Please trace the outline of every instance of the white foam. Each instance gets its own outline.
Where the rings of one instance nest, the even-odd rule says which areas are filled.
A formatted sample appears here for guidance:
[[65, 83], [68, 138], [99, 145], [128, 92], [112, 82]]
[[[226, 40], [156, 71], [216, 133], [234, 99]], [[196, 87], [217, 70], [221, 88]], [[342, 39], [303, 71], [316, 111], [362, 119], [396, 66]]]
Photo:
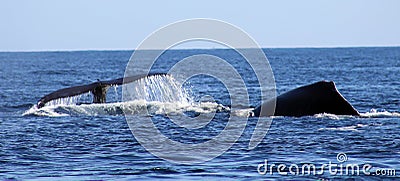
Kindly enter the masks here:
[[156, 101], [134, 100], [135, 101], [113, 103], [97, 104], [68, 105], [45, 106], [39, 109], [35, 106], [26, 111], [23, 115], [33, 115], [40, 116], [57, 117], [61, 116], [82, 115], [88, 116], [109, 115], [121, 115], [125, 113], [130, 114], [146, 116], [151, 115], [157, 114], [166, 115], [183, 115], [187, 111], [192, 111], [200, 114], [201, 113], [208, 114], [213, 113], [217, 111], [225, 111], [229, 110], [229, 108], [217, 103], [211, 102], [204, 102], [192, 104], [184, 104], [176, 102], [162, 102]]
[[333, 119], [337, 120], [341, 118], [338, 116], [338, 115], [326, 113], [322, 113], [320, 114], [315, 114], [314, 117], [319, 118], [326, 118]]
[[375, 109], [371, 109], [369, 112], [364, 113], [360, 113], [361, 117], [374, 118], [392, 117], [400, 117], [400, 113], [394, 112], [389, 112], [385, 110], [379, 111]]
[[35, 105], [30, 108], [30, 109], [26, 111], [22, 114], [23, 116], [32, 115], [40, 116], [51, 117], [58, 117], [69, 116], [69, 114], [61, 113], [56, 112], [55, 109], [61, 105], [55, 106], [46, 106], [40, 109], [38, 109], [36, 105]]
[[[372, 109], [368, 112], [364, 113], [360, 113], [360, 117], [363, 118], [375, 118], [396, 117], [400, 117], [400, 113], [396, 112], [391, 112], [384, 110], [379, 111], [375, 109]], [[337, 119], [335, 120], [346, 118], [351, 118], [356, 116], [346, 115], [338, 115], [326, 113], [322, 113], [320, 114], [315, 114], [314, 117], [318, 118], [322, 118]]]
[[359, 124], [355, 124], [357, 125], [349, 126], [340, 127], [326, 128], [320, 128], [317, 130], [328, 130], [343, 131], [358, 131], [356, 132], [361, 131], [357, 129], [361, 128], [366, 127], [370, 125]]
[[254, 115], [253, 108], [248, 108], [246, 109], [238, 109], [232, 112], [233, 114], [234, 115], [240, 117], [250, 117]]

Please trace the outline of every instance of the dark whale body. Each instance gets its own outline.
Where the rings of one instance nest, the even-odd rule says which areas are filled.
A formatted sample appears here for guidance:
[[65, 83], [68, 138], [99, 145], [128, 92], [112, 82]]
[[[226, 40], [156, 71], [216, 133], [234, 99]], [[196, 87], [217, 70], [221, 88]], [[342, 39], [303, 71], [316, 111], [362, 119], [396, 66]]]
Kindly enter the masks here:
[[79, 86], [72, 87], [61, 89], [51, 93], [44, 96], [38, 101], [37, 106], [39, 108], [41, 108], [45, 106], [45, 104], [52, 100], [54, 100], [62, 98], [70, 97], [85, 93], [90, 92], [93, 94], [93, 103], [105, 103], [106, 101], [106, 94], [109, 87], [113, 86], [120, 85], [132, 82], [148, 76], [161, 75], [167, 75], [164, 73], [149, 73], [151, 74], [142, 75], [127, 77], [105, 81], [98, 81], [90, 84]]
[[[292, 116], [296, 117], [312, 115], [320, 113], [328, 113], [338, 115], [350, 115], [359, 116], [358, 112], [337, 90], [334, 82], [321, 81], [312, 84], [300, 87], [285, 93], [279, 96], [272, 100], [270, 100], [255, 108], [253, 112], [254, 112], [254, 116]], [[276, 102], [275, 112], [271, 109]]]

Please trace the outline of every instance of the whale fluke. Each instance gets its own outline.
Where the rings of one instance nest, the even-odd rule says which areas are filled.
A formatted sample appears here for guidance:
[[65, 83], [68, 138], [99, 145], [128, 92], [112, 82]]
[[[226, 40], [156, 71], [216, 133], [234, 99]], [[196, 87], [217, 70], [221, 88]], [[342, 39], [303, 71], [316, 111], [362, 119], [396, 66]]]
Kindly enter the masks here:
[[[334, 82], [321, 81], [312, 84], [300, 87], [285, 93], [279, 96], [274, 99], [268, 101], [257, 107], [253, 111], [255, 116], [293, 116], [297, 117], [304, 116], [313, 115], [321, 113], [327, 113], [339, 115], [350, 115], [359, 116], [359, 112], [339, 93], [336, 87]], [[276, 103], [275, 111], [271, 111], [271, 107]]]
[[45, 104], [52, 100], [74, 96], [89, 92], [93, 93], [93, 103], [105, 103], [106, 101], [106, 94], [109, 87], [112, 86], [120, 85], [132, 82], [148, 76], [161, 75], [167, 75], [164, 73], [150, 73], [148, 74], [121, 78], [105, 81], [98, 81], [90, 84], [78, 86], [71, 87], [58, 90], [44, 96], [38, 101], [37, 106], [39, 108], [41, 108], [45, 106]]

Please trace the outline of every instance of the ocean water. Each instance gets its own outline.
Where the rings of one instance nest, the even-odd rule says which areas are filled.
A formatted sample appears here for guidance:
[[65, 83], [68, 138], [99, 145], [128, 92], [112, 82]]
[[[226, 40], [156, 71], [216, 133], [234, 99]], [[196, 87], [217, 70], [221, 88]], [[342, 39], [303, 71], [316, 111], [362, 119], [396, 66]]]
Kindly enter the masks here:
[[[121, 102], [121, 87], [111, 88], [108, 92], [108, 104], [83, 104], [91, 101], [91, 94], [86, 94], [72, 99], [53, 102], [39, 110], [33, 107], [41, 97], [53, 91], [66, 87], [87, 84], [98, 80], [106, 80], [123, 77], [128, 61], [133, 51], [9, 52], [0, 52], [0, 179], [77, 180], [183, 179], [187, 180], [220, 179], [259, 180], [274, 179], [286, 180], [290, 179], [315, 180], [348, 179], [353, 180], [392, 180], [400, 176], [400, 47], [380, 47], [376, 48], [320, 48], [264, 49], [273, 70], [278, 95], [300, 86], [323, 80], [334, 81], [339, 91], [363, 116], [358, 117], [323, 114], [301, 117], [274, 117], [268, 132], [256, 148], [248, 149], [249, 142], [258, 118], [248, 117], [249, 107], [254, 107], [262, 103], [254, 73], [235, 50], [225, 49], [185, 50], [170, 50], [161, 55], [151, 71], [158, 72], [168, 71], [174, 64], [187, 57], [200, 54], [207, 54], [217, 56], [229, 62], [244, 79], [250, 95], [250, 105], [240, 105], [236, 114], [229, 115], [232, 108], [228, 90], [219, 79], [208, 76], [196, 76], [183, 85], [182, 90], [177, 90], [168, 79], [155, 79], [153, 85], [159, 90], [169, 90], [161, 96], [155, 91], [153, 96], [138, 96], [138, 100], [128, 103]], [[177, 164], [161, 159], [147, 151], [133, 136], [124, 115], [124, 111], [129, 111], [134, 114], [134, 119], [139, 120], [151, 118], [161, 133], [173, 140], [189, 144], [201, 143], [216, 137], [226, 125], [229, 118], [247, 120], [247, 124], [239, 140], [223, 154], [205, 163]], [[317, 169], [328, 163], [339, 164], [357, 164], [361, 166], [368, 164], [373, 168], [369, 171], [373, 174], [378, 170], [395, 170], [397, 175], [379, 175], [332, 174], [326, 166], [321, 174], [290, 174], [289, 165], [315, 164]], [[206, 127], [190, 131], [182, 129], [168, 119], [168, 115], [183, 121], [200, 114], [212, 116], [212, 120]], [[286, 175], [279, 173], [277, 167], [270, 169], [271, 164], [286, 164]], [[142, 88], [150, 87], [143, 80], [135, 86]], [[263, 171], [266, 159], [269, 166], [266, 174], [259, 174]], [[345, 154], [347, 160], [340, 162], [338, 156]], [[241, 96], [241, 92], [236, 92], [234, 96]], [[219, 67], [211, 64], [210, 67]]]

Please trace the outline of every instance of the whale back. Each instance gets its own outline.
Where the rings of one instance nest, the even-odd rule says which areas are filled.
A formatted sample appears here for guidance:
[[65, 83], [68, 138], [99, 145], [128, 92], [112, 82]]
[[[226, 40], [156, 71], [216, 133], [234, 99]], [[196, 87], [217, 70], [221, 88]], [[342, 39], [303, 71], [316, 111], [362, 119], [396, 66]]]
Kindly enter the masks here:
[[[285, 93], [277, 97], [273, 100], [270, 100], [266, 102], [254, 109], [254, 116], [293, 116], [297, 117], [317, 114], [322, 113], [327, 113], [339, 115], [359, 115], [358, 111], [339, 93], [336, 87], [334, 82], [321, 81], [312, 84], [300, 87]], [[276, 102], [275, 112], [271, 115], [271, 111], [266, 111], [273, 107]]]

